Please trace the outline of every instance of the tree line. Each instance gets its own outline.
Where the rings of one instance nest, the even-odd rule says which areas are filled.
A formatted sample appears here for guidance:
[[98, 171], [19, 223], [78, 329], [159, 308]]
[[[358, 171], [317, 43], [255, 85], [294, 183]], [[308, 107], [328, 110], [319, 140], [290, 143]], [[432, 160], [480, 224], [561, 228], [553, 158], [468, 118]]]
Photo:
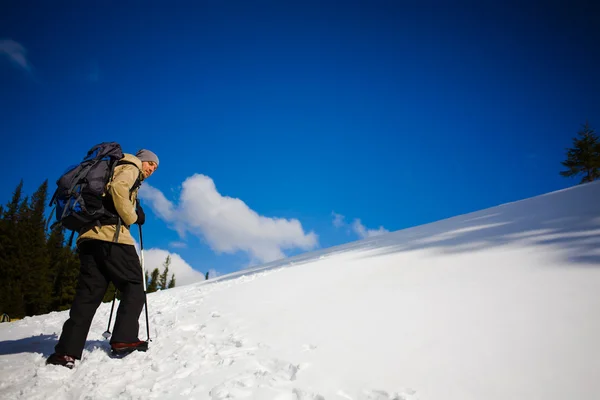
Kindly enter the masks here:
[[[67, 243], [64, 228], [47, 229], [46, 208], [48, 197], [48, 180], [44, 181], [32, 195], [28, 196], [23, 193], [22, 179], [13, 192], [12, 197], [8, 203], [0, 206], [0, 275], [2, 284], [0, 290], [0, 315], [6, 314], [15, 319], [69, 309], [74, 299], [79, 271], [79, 260], [76, 248]], [[169, 272], [170, 256], [163, 265], [164, 269], [162, 273], [156, 267], [150, 277], [146, 274], [148, 292], [175, 287], [175, 274], [167, 281]], [[115, 289], [111, 282], [103, 301], [111, 301], [115, 293]]]

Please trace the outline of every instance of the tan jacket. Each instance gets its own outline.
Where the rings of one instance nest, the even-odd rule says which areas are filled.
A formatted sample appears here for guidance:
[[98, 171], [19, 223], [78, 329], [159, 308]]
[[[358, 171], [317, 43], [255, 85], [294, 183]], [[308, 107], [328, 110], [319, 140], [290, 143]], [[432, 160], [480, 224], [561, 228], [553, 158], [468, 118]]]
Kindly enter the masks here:
[[[107, 185], [108, 192], [112, 197], [116, 209], [122, 221], [117, 243], [133, 245], [135, 244], [134, 240], [130, 232], [129, 226], [135, 223], [137, 219], [136, 208], [136, 202], [139, 186], [130, 193], [137, 179], [143, 182], [144, 177], [142, 173], [142, 163], [138, 158], [133, 155], [125, 153], [122, 160], [131, 162], [136, 165], [128, 164], [120, 165], [116, 166], [114, 172], [112, 180]], [[77, 240], [77, 245], [86, 240], [93, 239], [113, 242], [117, 231], [117, 224], [97, 226], [80, 235]]]

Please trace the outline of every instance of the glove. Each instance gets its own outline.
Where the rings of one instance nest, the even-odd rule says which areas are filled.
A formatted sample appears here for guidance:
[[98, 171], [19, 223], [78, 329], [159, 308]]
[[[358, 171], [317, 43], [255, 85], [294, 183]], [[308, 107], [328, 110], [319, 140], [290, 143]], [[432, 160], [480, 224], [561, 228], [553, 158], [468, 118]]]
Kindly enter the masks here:
[[143, 209], [139, 202], [139, 200], [137, 200], [137, 204], [136, 209], [137, 219], [135, 223], [141, 226], [142, 225], [146, 222], [145, 221], [146, 217]]

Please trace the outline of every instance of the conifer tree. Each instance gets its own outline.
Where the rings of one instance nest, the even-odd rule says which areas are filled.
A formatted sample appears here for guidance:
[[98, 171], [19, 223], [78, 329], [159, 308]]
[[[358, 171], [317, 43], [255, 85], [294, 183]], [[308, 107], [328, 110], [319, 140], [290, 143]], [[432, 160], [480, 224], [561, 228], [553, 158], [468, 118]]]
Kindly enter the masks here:
[[9, 233], [11, 237], [12, 246], [9, 252], [10, 265], [13, 287], [13, 292], [10, 296], [9, 303], [12, 303], [13, 313], [17, 318], [22, 318], [27, 315], [24, 289], [23, 288], [26, 274], [24, 273], [25, 269], [24, 261], [26, 256], [25, 251], [27, 247], [24, 240], [26, 234], [25, 229], [25, 222], [29, 215], [29, 199], [26, 195], [19, 204], [17, 209], [16, 214], [12, 215], [10, 224]]
[[9, 279], [7, 267], [6, 263], [5, 258], [7, 254], [7, 247], [8, 233], [6, 227], [6, 222], [4, 219], [4, 209], [0, 204], [0, 254], [4, 255], [4, 257], [0, 257], [0, 277], [4, 283], [4, 285], [0, 285], [0, 314], [3, 314], [5, 310], [7, 292], [7, 288], [9, 284], [8, 278]]
[[52, 310], [60, 311], [69, 309], [75, 296], [76, 287], [79, 270], [79, 263], [77, 255], [68, 247], [65, 244], [64, 227], [53, 229], [48, 239], [47, 245], [49, 260], [49, 276], [52, 288]]
[[49, 268], [49, 259], [46, 240], [44, 211], [47, 197], [47, 180], [40, 186], [33, 195], [27, 207], [23, 206], [20, 224], [22, 224], [20, 244], [22, 259], [22, 287], [25, 303], [26, 315], [36, 315], [48, 312], [51, 304], [51, 292]]
[[600, 140], [587, 122], [578, 133], [577, 137], [573, 138], [573, 147], [567, 150], [567, 159], [560, 163], [568, 169], [559, 173], [565, 177], [574, 177], [583, 174], [580, 184], [593, 181], [600, 178]]
[[62, 290], [60, 286], [61, 282], [62, 268], [65, 262], [64, 241], [64, 231], [62, 227], [60, 227], [52, 230], [49, 235], [46, 247], [48, 252], [49, 262], [49, 280], [52, 286], [52, 303], [53, 309], [59, 303], [58, 299]]
[[169, 280], [168, 288], [174, 288], [176, 284], [175, 276], [173, 273], [170, 282]]
[[16, 223], [18, 212], [19, 206], [21, 203], [22, 191], [24, 183], [22, 179], [13, 193], [13, 196], [10, 202], [8, 203], [7, 208], [4, 212], [3, 218], [8, 221]]
[[160, 273], [158, 268], [155, 268], [152, 273], [151, 276], [150, 282], [147, 287], [147, 293], [150, 293], [155, 292], [158, 290], [158, 286], [160, 277], [159, 278]]
[[79, 265], [78, 258], [74, 251], [64, 243], [64, 234], [62, 230], [54, 231], [47, 235], [45, 213], [47, 190], [47, 181], [40, 186], [29, 200], [28, 196], [23, 197], [23, 183], [22, 179], [14, 192], [11, 201], [5, 206], [0, 206], [0, 274], [2, 281], [0, 292], [0, 312], [6, 313], [12, 318], [21, 318], [27, 315], [34, 315], [56, 310], [63, 310], [70, 307], [75, 294]]
[[3, 211], [0, 232], [0, 240], [3, 257], [0, 257], [0, 272], [4, 282], [2, 287], [0, 299], [2, 302], [0, 306], [1, 312], [6, 313], [12, 318], [21, 318], [25, 316], [25, 308], [22, 290], [21, 275], [21, 259], [20, 255], [21, 247], [19, 243], [21, 236], [19, 232], [20, 211], [24, 202], [22, 196], [23, 181], [21, 180], [13, 193], [11, 200]]
[[169, 266], [171, 262], [170, 254], [169, 256], [168, 254], [165, 261], [163, 264], [164, 270], [160, 277], [159, 281], [158, 286], [161, 290], [166, 290], [168, 287], [168, 278]]

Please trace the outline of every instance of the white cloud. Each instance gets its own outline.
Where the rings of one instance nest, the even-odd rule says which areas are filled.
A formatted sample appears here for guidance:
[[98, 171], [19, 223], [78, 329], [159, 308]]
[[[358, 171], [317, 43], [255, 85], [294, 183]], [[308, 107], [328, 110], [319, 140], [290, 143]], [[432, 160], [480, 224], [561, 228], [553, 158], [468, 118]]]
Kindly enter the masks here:
[[205, 280], [204, 274], [193, 269], [179, 254], [170, 252], [166, 250], [153, 248], [148, 250], [144, 250], [144, 266], [149, 276], [156, 267], [161, 273], [165, 270], [163, 265], [168, 255], [172, 258], [169, 267], [168, 279], [171, 279], [172, 274], [175, 274], [176, 286], [177, 287]]
[[360, 219], [356, 218], [353, 223], [352, 227], [355, 233], [359, 235], [361, 238], [365, 238], [370, 237], [381, 235], [390, 232], [381, 226], [377, 229], [368, 229], [362, 224]]
[[26, 56], [27, 52], [24, 46], [17, 42], [9, 39], [5, 39], [0, 41], [0, 55], [5, 55], [12, 63], [25, 70], [29, 72], [31, 71], [31, 65]]
[[206, 175], [196, 174], [183, 181], [179, 204], [175, 205], [165, 197], [161, 191], [147, 184], [140, 189], [140, 197], [149, 202], [152, 209], [159, 217], [172, 225], [183, 238], [187, 232], [204, 239], [215, 252], [233, 253], [240, 251], [246, 252], [252, 260], [267, 262], [286, 257], [283, 250], [297, 248], [308, 250], [318, 246], [318, 236], [313, 232], [305, 233], [300, 222], [296, 219], [275, 218], [262, 216], [247, 206], [242, 200], [222, 195], [218, 192], [212, 179]]
[[166, 221], [172, 221], [175, 216], [175, 211], [172, 203], [168, 200], [166, 198], [163, 193], [159, 190], [146, 183], [140, 187], [139, 194], [141, 198], [150, 202], [153, 210], [156, 215], [160, 218]]
[[[171, 255], [171, 263], [169, 267], [169, 280], [174, 272], [176, 280], [176, 287], [204, 280], [205, 279], [205, 275], [193, 269], [188, 263], [184, 261], [180, 255], [165, 250], [152, 248], [148, 250], [144, 249], [144, 268], [148, 273], [149, 276], [154, 268], [158, 268], [161, 272], [164, 270], [163, 265], [166, 259], [167, 255]], [[135, 247], [139, 257], [141, 257], [141, 247], [138, 241], [133, 237]]]
[[178, 248], [186, 248], [187, 246], [188, 245], [184, 242], [179, 241], [169, 242], [169, 247]]
[[[381, 226], [377, 229], [368, 229], [362, 224], [360, 219], [355, 218], [351, 226], [352, 231], [362, 238], [372, 237], [384, 234], [390, 232]], [[332, 212], [333, 220], [333, 225], [337, 228], [348, 227], [349, 225], [345, 221], [345, 216], [334, 212]], [[348, 230], [347, 233], [351, 233]]]
[[337, 228], [343, 227], [345, 225], [344, 216], [340, 214], [338, 214], [332, 211], [333, 221], [333, 225]]

